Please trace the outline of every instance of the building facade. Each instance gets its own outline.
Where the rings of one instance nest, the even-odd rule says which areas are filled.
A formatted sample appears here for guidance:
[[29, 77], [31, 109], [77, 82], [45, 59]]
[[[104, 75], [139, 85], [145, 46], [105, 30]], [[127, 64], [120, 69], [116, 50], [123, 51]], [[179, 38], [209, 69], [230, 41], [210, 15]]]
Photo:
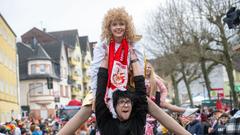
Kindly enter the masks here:
[[33, 36], [37, 39], [39, 43], [44, 44], [58, 41], [59, 42], [63, 42], [67, 57], [68, 65], [68, 71], [69, 73], [68, 78], [68, 82], [71, 86], [71, 91], [72, 95], [76, 95], [79, 100], [81, 97], [81, 91], [83, 90], [82, 67], [82, 57], [80, 45], [78, 35], [78, 31], [76, 30], [57, 31], [53, 32], [48, 32], [40, 30], [36, 28], [33, 28], [21, 36], [23, 42], [26, 43], [30, 43]]
[[23, 108], [29, 108], [30, 112], [30, 117], [37, 121], [36, 122], [42, 118], [45, 119], [50, 117], [54, 117], [57, 110], [59, 106], [62, 106], [67, 104], [71, 97], [71, 87], [68, 83], [68, 67], [67, 58], [64, 46], [62, 42], [53, 42], [49, 43], [41, 44], [37, 41], [34, 37], [31, 44], [21, 43], [22, 42], [17, 43], [18, 52], [19, 56], [20, 84], [21, 96], [21, 106], [24, 113], [28, 110]]
[[72, 95], [76, 95], [77, 99], [79, 99], [83, 100], [83, 97], [81, 93], [83, 93], [83, 81], [82, 62], [82, 57], [80, 44], [79, 39], [78, 31], [76, 29], [74, 30], [68, 30], [52, 32], [48, 32], [48, 34], [54, 37], [60, 41], [64, 42], [65, 47], [67, 54], [68, 63], [69, 75], [68, 81], [71, 86], [71, 89]]
[[91, 61], [92, 61], [91, 51], [90, 47], [91, 48], [89, 41], [88, 36], [80, 36], [79, 39], [81, 48], [82, 60], [83, 58], [82, 63], [83, 79], [83, 90], [81, 94], [81, 97], [84, 98], [89, 90], [91, 89], [90, 84], [90, 78], [89, 71], [88, 71], [90, 68]]
[[18, 60], [16, 50], [16, 36], [6, 21], [0, 13], [0, 75], [0, 106], [1, 104], [0, 111], [0, 122], [8, 122], [11, 120], [11, 116], [16, 118], [19, 114], [20, 116], [19, 96], [18, 81], [18, 68], [17, 70], [18, 64]]

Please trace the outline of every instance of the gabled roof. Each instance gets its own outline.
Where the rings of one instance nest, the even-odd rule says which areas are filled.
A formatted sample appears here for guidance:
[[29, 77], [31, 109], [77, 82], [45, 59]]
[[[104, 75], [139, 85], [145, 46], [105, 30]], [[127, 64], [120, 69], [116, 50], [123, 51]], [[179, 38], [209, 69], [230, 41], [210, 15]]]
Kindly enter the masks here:
[[27, 59], [32, 56], [33, 52], [33, 50], [30, 45], [27, 45], [21, 42], [18, 42], [17, 45], [17, 51], [19, 58], [19, 62], [20, 64], [29, 61]]
[[25, 33], [21, 36], [22, 40], [22, 42], [26, 43], [27, 44], [31, 44], [33, 40], [33, 38], [36, 38], [38, 42], [42, 44], [44, 43], [57, 41], [58, 40], [54, 37], [43, 31], [38, 29], [38, 28], [35, 27]]
[[91, 51], [89, 49], [89, 43], [88, 36], [82, 36], [80, 37], [79, 38], [80, 45], [81, 49], [81, 52], [84, 58], [84, 56], [85, 56], [87, 51]]
[[54, 61], [58, 63], [59, 63], [61, 55], [61, 49], [63, 46], [64, 45], [60, 42], [58, 41], [56, 42], [46, 43], [41, 46], [44, 48], [44, 49], [49, 55], [52, 59]]
[[26, 45], [23, 43], [18, 42], [17, 45], [17, 50], [19, 58], [19, 71], [20, 81], [22, 78], [26, 78], [28, 76], [28, 72], [27, 68], [28, 64], [28, 60], [27, 60], [31, 55], [32, 57], [33, 51], [29, 45]]
[[97, 43], [98, 42], [90, 42], [89, 45], [90, 52], [91, 54], [92, 59], [93, 57], [93, 50], [95, 46]]
[[76, 40], [78, 36], [78, 32], [77, 29], [73, 29], [75, 30], [58, 31], [54, 32], [49, 32], [49, 34], [56, 38], [60, 41], [64, 41], [65, 45], [67, 45], [67, 47], [74, 48], [75, 48], [75, 47], [77, 40]]
[[51, 58], [39, 43], [37, 43], [35, 48], [34, 49], [32, 56], [27, 59], [29, 60], [51, 60]]

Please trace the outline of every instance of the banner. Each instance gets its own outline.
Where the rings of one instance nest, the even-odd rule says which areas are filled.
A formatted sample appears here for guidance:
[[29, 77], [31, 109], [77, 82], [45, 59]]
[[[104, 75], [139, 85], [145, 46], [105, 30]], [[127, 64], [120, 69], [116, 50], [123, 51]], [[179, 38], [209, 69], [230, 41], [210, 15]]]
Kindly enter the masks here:
[[210, 94], [212, 99], [224, 99], [224, 89], [222, 88], [211, 88]]

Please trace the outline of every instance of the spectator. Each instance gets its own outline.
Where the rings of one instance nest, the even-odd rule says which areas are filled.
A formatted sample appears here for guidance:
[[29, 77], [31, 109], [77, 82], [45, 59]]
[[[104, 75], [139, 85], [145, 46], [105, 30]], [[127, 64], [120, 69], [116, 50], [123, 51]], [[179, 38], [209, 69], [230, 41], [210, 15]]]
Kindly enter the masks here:
[[219, 117], [218, 122], [218, 123], [214, 132], [212, 132], [212, 135], [225, 135], [226, 133], [226, 123], [227, 123], [229, 119], [229, 115], [225, 113], [224, 113]]
[[22, 128], [21, 131], [21, 135], [27, 135], [27, 129], [26, 128]]
[[230, 120], [229, 123], [226, 124], [226, 134], [229, 135], [235, 135], [240, 134], [240, 109], [239, 112], [238, 110]]
[[208, 117], [206, 113], [202, 113], [201, 115], [201, 119], [203, 130], [204, 135], [207, 134], [208, 134], [208, 130], [211, 126], [210, 121], [209, 123]]
[[193, 114], [187, 117], [190, 122], [186, 127], [187, 130], [193, 135], [203, 135], [203, 129], [200, 121], [196, 119], [196, 114]]
[[208, 130], [209, 135], [210, 134], [214, 134], [214, 133], [217, 129], [219, 122], [218, 124], [218, 120], [222, 114], [222, 112], [218, 110], [214, 110], [210, 116], [211, 120], [210, 123], [211, 121], [211, 126]]

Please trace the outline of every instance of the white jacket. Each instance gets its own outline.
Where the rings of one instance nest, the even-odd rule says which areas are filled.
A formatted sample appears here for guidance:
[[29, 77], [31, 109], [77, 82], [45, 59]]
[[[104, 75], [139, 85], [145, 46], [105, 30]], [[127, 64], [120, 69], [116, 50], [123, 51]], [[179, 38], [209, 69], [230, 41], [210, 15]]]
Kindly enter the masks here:
[[[105, 43], [107, 42], [101, 42], [95, 46], [93, 52], [93, 60], [90, 67], [89, 73], [91, 77], [91, 89], [93, 92], [95, 98], [97, 83], [97, 74], [102, 61], [105, 55], [105, 51], [104, 46], [108, 46], [109, 45]], [[133, 47], [139, 60], [140, 64], [142, 67], [142, 73], [144, 70], [144, 52], [143, 47], [139, 42], [135, 42], [133, 43], [128, 43], [132, 45], [133, 45]], [[116, 44], [115, 47], [115, 52], [116, 52], [120, 44]], [[128, 57], [128, 66], [130, 63], [130, 57]], [[128, 56], [130, 56], [130, 52], [128, 52]]]

